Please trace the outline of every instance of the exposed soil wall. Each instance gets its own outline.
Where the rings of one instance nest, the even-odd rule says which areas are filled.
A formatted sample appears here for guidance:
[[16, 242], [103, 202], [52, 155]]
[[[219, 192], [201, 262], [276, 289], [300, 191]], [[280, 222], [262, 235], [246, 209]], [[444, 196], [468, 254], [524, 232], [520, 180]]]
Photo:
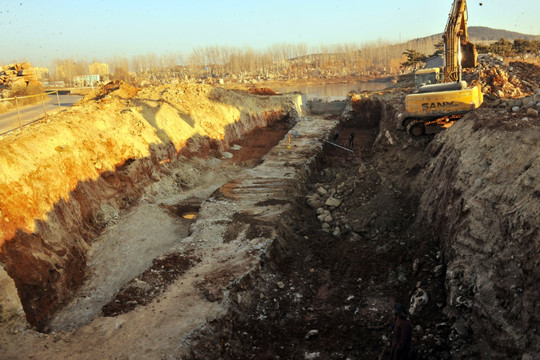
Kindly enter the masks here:
[[[267, 359], [274, 358], [311, 359], [372, 359], [390, 355], [386, 344], [389, 326], [392, 322], [392, 309], [397, 302], [412, 305], [414, 297], [421, 293], [429, 293], [429, 303], [419, 303], [414, 310], [414, 343], [417, 351], [424, 359], [440, 359], [449, 356], [448, 329], [439, 305], [445, 302], [444, 279], [440, 270], [442, 266], [437, 242], [423, 243], [423, 234], [413, 227], [420, 191], [412, 194], [407, 191], [416, 174], [408, 174], [398, 153], [404, 147], [396, 142], [399, 136], [392, 125], [396, 109], [382, 98], [368, 96], [348, 107], [349, 111], [336, 128], [338, 145], [348, 147], [348, 135], [354, 132], [353, 153], [326, 143], [317, 166], [304, 189], [305, 200], [299, 200], [283, 219], [280, 235], [287, 251], [268, 251], [267, 258], [251, 276], [230, 286], [228, 296], [229, 311], [225, 316], [217, 318], [189, 337], [189, 351], [181, 356], [191, 359]], [[409, 154], [422, 153], [424, 145], [412, 143]], [[385, 135], [377, 135], [392, 128], [392, 145]], [[382, 155], [372, 152], [373, 147], [386, 149]]]
[[491, 358], [496, 359], [519, 358], [540, 353], [537, 325], [539, 321], [540, 241], [540, 187], [537, 181], [540, 177], [540, 145], [539, 138], [540, 122], [536, 119], [523, 120], [523, 114], [515, 115], [482, 109], [465, 117], [440, 136], [436, 137], [430, 145], [433, 157], [422, 176], [425, 189], [420, 202], [419, 221], [433, 228], [435, 239], [441, 242], [446, 265], [446, 285], [448, 293], [448, 303], [445, 311], [453, 321], [451, 337], [453, 354], [458, 358]]
[[283, 120], [294, 108], [291, 98], [250, 95], [203, 86], [181, 85], [140, 90], [121, 83], [114, 83], [88, 96], [81, 105], [24, 130], [21, 134], [3, 138], [0, 144], [0, 163], [3, 176], [0, 185], [0, 243], [2, 247], [0, 260], [15, 283], [29, 322], [40, 328], [57, 307], [70, 298], [71, 292], [79, 286], [84, 276], [86, 252], [92, 240], [107, 224], [109, 210], [121, 211], [136, 202], [143, 188], [155, 181], [161, 163], [170, 161], [174, 156], [195, 154], [199, 156], [227, 149], [230, 143], [252, 129]]
[[[451, 356], [455, 358], [482, 358], [509, 359], [534, 358], [540, 351], [537, 329], [540, 295], [536, 285], [540, 281], [539, 228], [540, 221], [538, 187], [540, 149], [539, 132], [539, 121], [534, 112], [524, 109], [517, 111], [483, 108], [467, 115], [448, 130], [433, 137], [413, 139], [398, 129], [397, 120], [403, 102], [396, 93], [383, 96], [393, 105], [384, 107], [377, 138], [372, 151], [379, 175], [418, 199], [418, 213], [413, 226], [419, 238], [416, 246], [420, 249], [428, 247], [440, 251], [443, 266], [431, 270], [442, 275], [446, 300], [441, 303], [450, 331], [448, 335]], [[436, 288], [426, 289], [430, 304]], [[413, 295], [410, 300], [412, 306], [415, 299]], [[430, 316], [421, 312], [417, 316]]]

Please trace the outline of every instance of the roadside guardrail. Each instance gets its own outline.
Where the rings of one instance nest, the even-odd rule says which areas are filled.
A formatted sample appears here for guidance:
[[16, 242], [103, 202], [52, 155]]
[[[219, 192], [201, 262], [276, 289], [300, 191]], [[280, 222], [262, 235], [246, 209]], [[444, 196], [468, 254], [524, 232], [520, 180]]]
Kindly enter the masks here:
[[[22, 124], [21, 117], [21, 108], [30, 104], [21, 104], [23, 99], [39, 97], [43, 108], [43, 115], [47, 117], [47, 111], [45, 105], [46, 100], [47, 96], [52, 94], [56, 94], [57, 103], [58, 105], [58, 109], [61, 109], [59, 94], [59, 90], [53, 90], [51, 91], [46, 91], [46, 92], [34, 95], [21, 96], [17, 96], [9, 98], [0, 99], [0, 102], [5, 102], [9, 101], [14, 103], [17, 110], [17, 115], [19, 126], [10, 130], [11, 131], [19, 129], [29, 124], [29, 123]], [[29, 122], [31, 123], [35, 121]]]

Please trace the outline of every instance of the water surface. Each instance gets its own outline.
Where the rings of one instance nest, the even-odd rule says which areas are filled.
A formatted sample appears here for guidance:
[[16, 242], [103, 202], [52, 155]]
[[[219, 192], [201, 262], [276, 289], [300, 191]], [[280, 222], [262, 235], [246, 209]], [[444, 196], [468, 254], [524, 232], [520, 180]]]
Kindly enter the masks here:
[[285, 87], [274, 88], [274, 90], [281, 93], [286, 92], [291, 92], [295, 91], [300, 92], [305, 95], [308, 99], [321, 98], [327, 100], [338, 100], [346, 98], [348, 93], [351, 91], [357, 92], [368, 91], [375, 91], [384, 89], [389, 87], [393, 84], [390, 82], [359, 82], [355, 83], [346, 83], [328, 84], [306, 85], [284, 86]]

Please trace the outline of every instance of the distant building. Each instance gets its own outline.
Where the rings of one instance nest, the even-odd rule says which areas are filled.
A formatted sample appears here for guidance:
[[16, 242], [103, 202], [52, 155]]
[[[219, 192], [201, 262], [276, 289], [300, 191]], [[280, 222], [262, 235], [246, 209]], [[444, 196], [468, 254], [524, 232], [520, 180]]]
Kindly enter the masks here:
[[35, 67], [33, 69], [35, 75], [38, 80], [41, 80], [49, 78], [49, 69], [44, 67]]
[[89, 65], [89, 73], [92, 75], [108, 75], [109, 73], [109, 68], [108, 64], [102, 63], [93, 63]]
[[99, 83], [102, 80], [100, 75], [98, 75], [92, 74], [94, 75], [89, 75], [77, 76], [73, 78], [73, 84], [76, 86], [92, 86]]
[[441, 54], [435, 54], [427, 59], [426, 62], [426, 68], [437, 68], [442, 67], [444, 66], [444, 62], [443, 58]]

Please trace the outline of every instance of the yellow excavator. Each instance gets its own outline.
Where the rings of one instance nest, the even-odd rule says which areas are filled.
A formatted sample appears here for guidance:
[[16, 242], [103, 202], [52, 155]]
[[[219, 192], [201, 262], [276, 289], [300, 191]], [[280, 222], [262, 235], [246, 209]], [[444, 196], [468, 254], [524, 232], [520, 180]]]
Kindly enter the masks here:
[[477, 52], [474, 44], [469, 42], [467, 28], [467, 6], [465, 0], [454, 0], [443, 37], [444, 49], [443, 83], [439, 83], [420, 86], [416, 93], [407, 95], [405, 99], [405, 113], [402, 117], [402, 124], [409, 134], [416, 136], [437, 133], [452, 125], [454, 121], [460, 118], [468, 112], [480, 106], [483, 101], [483, 95], [479, 85], [470, 87], [462, 79], [462, 68], [473, 68], [477, 66]]

